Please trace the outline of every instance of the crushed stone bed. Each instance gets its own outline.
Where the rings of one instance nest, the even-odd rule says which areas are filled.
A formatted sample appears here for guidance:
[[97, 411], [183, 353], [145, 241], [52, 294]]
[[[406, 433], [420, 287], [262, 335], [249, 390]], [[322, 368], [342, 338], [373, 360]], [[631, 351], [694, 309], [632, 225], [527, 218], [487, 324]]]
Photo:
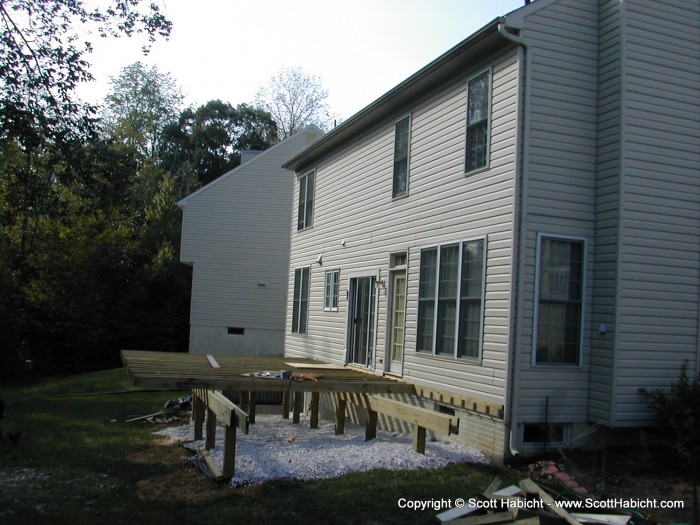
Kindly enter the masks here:
[[[258, 416], [248, 435], [237, 433], [235, 474], [231, 482], [232, 486], [257, 484], [276, 479], [310, 480], [337, 477], [351, 472], [377, 469], [404, 470], [442, 467], [450, 463], [489, 463], [484, 455], [477, 449], [454, 443], [442, 442], [427, 442], [425, 455], [412, 451], [412, 435], [377, 431], [377, 439], [366, 442], [364, 438], [364, 426], [347, 425], [344, 435], [334, 436], [334, 422], [320, 420], [318, 429], [310, 429], [308, 423], [295, 424], [278, 416]], [[188, 449], [195, 451], [204, 441], [192, 441], [194, 434], [194, 424], [167, 428], [154, 433], [175, 442], [184, 442]], [[223, 430], [220, 426], [217, 430], [216, 447], [208, 452], [221, 468], [223, 460]]]

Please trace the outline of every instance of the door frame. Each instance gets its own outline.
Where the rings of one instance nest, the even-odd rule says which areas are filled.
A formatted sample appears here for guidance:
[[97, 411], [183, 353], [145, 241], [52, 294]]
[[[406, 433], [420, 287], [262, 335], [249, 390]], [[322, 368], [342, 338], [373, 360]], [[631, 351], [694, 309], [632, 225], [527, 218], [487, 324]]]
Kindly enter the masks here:
[[[387, 348], [385, 354], [385, 373], [401, 377], [403, 376], [403, 369], [405, 350], [405, 341], [406, 321], [408, 278], [407, 269], [404, 267], [391, 270], [389, 273], [389, 295], [387, 315]], [[401, 355], [400, 362], [397, 369], [392, 370], [393, 356], [395, 311], [396, 291], [396, 277], [403, 277], [404, 281], [404, 302], [403, 307], [404, 311], [401, 347]]]
[[[346, 299], [347, 303], [345, 362], [348, 365], [371, 369], [373, 369], [376, 358], [377, 336], [378, 308], [378, 299], [379, 277], [380, 273], [379, 269], [372, 269], [363, 271], [349, 272], [347, 275]], [[374, 326], [373, 335], [370, 342], [372, 346], [368, 353], [367, 364], [356, 363], [351, 361], [351, 349], [353, 333], [352, 328], [353, 305], [351, 295], [353, 291], [352, 281], [360, 278], [374, 278], [374, 292], [372, 299], [374, 307], [374, 312], [372, 321]]]

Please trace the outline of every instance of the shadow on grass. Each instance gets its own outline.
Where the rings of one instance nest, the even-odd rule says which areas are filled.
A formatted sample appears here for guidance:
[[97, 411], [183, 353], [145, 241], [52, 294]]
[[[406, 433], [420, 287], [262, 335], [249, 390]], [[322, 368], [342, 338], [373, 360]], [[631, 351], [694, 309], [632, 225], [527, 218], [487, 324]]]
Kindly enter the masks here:
[[77, 397], [54, 397], [61, 394], [129, 389], [123, 369], [45, 382], [28, 398], [19, 390], [3, 390], [6, 400], [5, 426], [23, 431], [18, 446], [0, 455], [0, 523], [15, 524], [123, 525], [125, 521], [136, 524], [165, 525], [177, 524], [283, 523], [287, 525], [314, 523], [354, 524], [422, 524], [435, 523], [436, 508], [420, 511], [399, 508], [398, 499], [431, 500], [467, 498], [484, 489], [495, 475], [504, 473], [483, 465], [452, 465], [438, 469], [393, 472], [386, 470], [350, 474], [324, 481], [278, 481], [235, 489], [216, 485], [180, 459], [186, 452], [176, 445], [156, 447], [152, 433], [159, 428], [141, 423], [129, 424], [123, 422], [128, 415], [151, 413], [160, 409], [165, 401], [177, 394], [155, 393]]

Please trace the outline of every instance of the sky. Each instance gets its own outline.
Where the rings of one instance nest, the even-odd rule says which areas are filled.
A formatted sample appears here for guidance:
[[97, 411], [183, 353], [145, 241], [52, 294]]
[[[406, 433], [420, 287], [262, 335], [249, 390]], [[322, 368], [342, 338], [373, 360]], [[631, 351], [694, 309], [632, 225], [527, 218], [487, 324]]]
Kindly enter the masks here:
[[95, 49], [87, 58], [95, 81], [80, 88], [77, 93], [84, 101], [101, 104], [110, 88], [110, 78], [118, 76], [122, 68], [139, 61], [149, 66], [156, 65], [161, 73], [169, 73], [185, 94], [185, 104], [196, 107], [216, 98], [234, 105], [253, 102], [255, 93], [283, 68], [301, 67], [306, 73], [316, 75], [330, 94], [327, 102], [340, 121], [347, 119], [461, 41], [494, 19], [524, 5], [524, 0], [253, 0], [160, 0], [160, 5], [174, 26], [169, 40], [159, 39], [146, 57], [140, 52], [146, 38], [92, 39]]

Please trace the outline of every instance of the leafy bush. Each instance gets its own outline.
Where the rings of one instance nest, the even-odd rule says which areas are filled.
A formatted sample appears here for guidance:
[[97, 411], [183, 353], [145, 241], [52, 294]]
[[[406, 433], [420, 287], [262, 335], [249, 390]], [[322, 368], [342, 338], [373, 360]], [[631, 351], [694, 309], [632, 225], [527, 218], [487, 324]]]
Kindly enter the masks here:
[[657, 425], [664, 438], [673, 446], [674, 450], [683, 461], [694, 466], [700, 457], [700, 374], [692, 379], [688, 377], [688, 363], [684, 362], [681, 368], [680, 376], [677, 382], [673, 383], [668, 391], [656, 390], [649, 393], [650, 403], [655, 412]]

